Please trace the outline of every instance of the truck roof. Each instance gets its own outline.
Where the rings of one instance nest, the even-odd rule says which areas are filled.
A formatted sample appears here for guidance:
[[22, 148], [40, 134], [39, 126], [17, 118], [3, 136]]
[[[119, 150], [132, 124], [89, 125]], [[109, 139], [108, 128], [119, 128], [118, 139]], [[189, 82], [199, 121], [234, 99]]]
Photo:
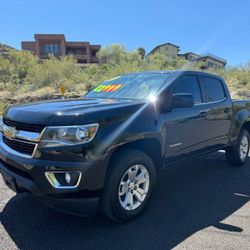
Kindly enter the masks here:
[[[161, 74], [168, 73], [182, 75], [180, 74], [188, 73], [203, 75], [211, 76], [219, 78], [222, 78], [219, 76], [214, 74], [201, 71], [184, 70], [157, 70], [153, 71], [145, 71], [137, 72], [133, 72], [127, 73], [130, 74], [139, 74], [144, 73], [142, 74], [149, 73], [157, 73]], [[128, 74], [123, 74], [123, 75], [127, 75]]]

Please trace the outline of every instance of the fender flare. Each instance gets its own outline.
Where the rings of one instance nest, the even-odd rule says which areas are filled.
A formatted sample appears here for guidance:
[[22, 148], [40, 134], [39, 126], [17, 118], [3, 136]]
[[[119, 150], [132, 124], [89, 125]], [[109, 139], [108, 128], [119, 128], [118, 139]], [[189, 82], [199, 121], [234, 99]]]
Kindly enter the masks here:
[[237, 139], [242, 128], [246, 122], [250, 122], [250, 111], [246, 110], [248, 109], [244, 109], [237, 112], [237, 113], [235, 117], [235, 125], [232, 136], [232, 140]]

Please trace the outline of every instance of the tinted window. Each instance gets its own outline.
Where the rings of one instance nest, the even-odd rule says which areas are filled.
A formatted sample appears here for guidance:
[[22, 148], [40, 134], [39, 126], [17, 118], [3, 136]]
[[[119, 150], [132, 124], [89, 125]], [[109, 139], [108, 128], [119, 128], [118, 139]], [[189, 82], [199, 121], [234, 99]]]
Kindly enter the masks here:
[[201, 93], [198, 81], [196, 77], [197, 76], [183, 76], [174, 84], [171, 90], [173, 94], [180, 93], [189, 93], [193, 95], [194, 101], [196, 103], [201, 103]]
[[222, 85], [221, 81], [215, 78], [210, 77], [206, 77], [202, 76], [201, 78], [201, 82], [203, 85], [206, 92], [207, 100], [208, 102], [222, 100], [225, 96], [224, 90]]

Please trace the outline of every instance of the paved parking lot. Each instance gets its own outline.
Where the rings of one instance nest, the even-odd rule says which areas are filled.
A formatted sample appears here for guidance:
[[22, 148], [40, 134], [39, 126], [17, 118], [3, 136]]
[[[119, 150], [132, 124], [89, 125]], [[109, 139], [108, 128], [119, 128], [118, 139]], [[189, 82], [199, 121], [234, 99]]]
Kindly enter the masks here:
[[219, 152], [203, 158], [190, 161], [185, 164], [170, 168], [162, 172], [150, 203], [143, 215], [136, 220], [126, 224], [117, 225], [100, 216], [92, 219], [81, 218], [63, 214], [55, 211], [31, 199], [25, 193], [17, 196], [4, 186], [2, 179], [0, 177], [0, 249], [136, 249], [233, 249], [250, 249], [250, 161], [247, 166], [239, 168], [230, 167], [224, 159], [224, 154]]

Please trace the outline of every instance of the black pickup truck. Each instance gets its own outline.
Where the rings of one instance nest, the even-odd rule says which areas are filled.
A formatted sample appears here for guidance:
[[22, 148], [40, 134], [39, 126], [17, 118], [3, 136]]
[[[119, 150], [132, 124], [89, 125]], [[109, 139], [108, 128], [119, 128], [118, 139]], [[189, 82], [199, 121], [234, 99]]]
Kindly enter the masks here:
[[27, 192], [46, 204], [59, 210], [74, 214], [90, 216], [100, 211], [112, 220], [119, 222], [132, 219], [142, 211], [147, 203], [153, 188], [158, 170], [188, 159], [219, 150], [225, 150], [225, 155], [230, 164], [238, 166], [243, 165], [248, 158], [249, 146], [250, 118], [250, 101], [232, 101], [228, 89], [223, 79], [217, 76], [201, 72], [185, 71], [156, 71], [125, 74], [106, 81], [97, 86], [80, 99], [58, 100], [18, 105], [7, 109], [1, 119], [0, 128], [0, 169], [6, 185], [16, 192]]

